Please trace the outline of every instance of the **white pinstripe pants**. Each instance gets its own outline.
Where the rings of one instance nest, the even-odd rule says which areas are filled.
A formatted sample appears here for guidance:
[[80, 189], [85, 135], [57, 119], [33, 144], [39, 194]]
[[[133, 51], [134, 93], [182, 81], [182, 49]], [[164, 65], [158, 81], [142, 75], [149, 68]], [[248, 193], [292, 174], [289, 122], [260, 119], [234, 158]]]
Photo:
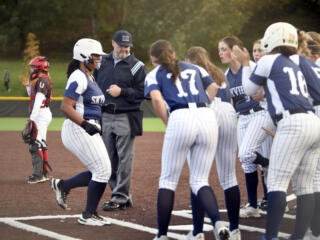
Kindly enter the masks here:
[[[260, 150], [261, 147], [265, 140], [272, 141], [265, 132], [262, 128], [263, 127], [271, 131], [275, 131], [275, 127], [269, 114], [266, 110], [260, 110], [262, 111], [255, 112], [248, 115], [240, 115], [238, 120], [237, 135], [239, 150], [238, 156], [242, 164], [242, 169], [243, 167], [245, 173], [251, 173], [257, 170], [257, 165], [253, 163], [256, 157], [255, 152]], [[263, 153], [265, 157], [269, 157], [267, 153]], [[270, 145], [270, 142], [265, 143]]]
[[217, 171], [219, 178], [220, 184], [224, 190], [228, 189], [234, 186], [238, 185], [236, 175], [236, 162], [237, 142], [237, 138], [236, 134], [237, 132], [236, 128], [237, 124], [237, 115], [231, 103], [223, 102], [221, 100], [215, 99], [213, 103], [211, 104], [211, 108], [215, 111], [219, 128], [219, 134], [217, 147], [216, 154], [216, 161]]
[[68, 119], [66, 119], [63, 124], [61, 133], [62, 141], [65, 147], [71, 152], [79, 158], [81, 162], [85, 165], [92, 174], [92, 180], [103, 183], [108, 182], [111, 174], [111, 166], [108, 154], [105, 146], [101, 137], [98, 133], [92, 136], [91, 136], [81, 127], [75, 123]]
[[277, 191], [281, 191], [286, 192], [291, 178], [294, 191], [297, 196], [313, 193], [313, 181], [320, 154], [320, 120], [314, 113], [299, 113], [286, 116], [278, 122], [277, 130], [273, 142], [271, 151], [267, 185], [268, 189], [268, 192]]
[[190, 109], [178, 109], [171, 113], [168, 123], [163, 143], [162, 156], [161, 176], [159, 182], [159, 188], [169, 189], [175, 192], [180, 176], [181, 172], [188, 154], [190, 154], [188, 161], [190, 176], [189, 182], [193, 193], [197, 195], [198, 190], [204, 186], [209, 186], [208, 179], [215, 153], [217, 144], [218, 132], [218, 127], [214, 111], [209, 108], [202, 108]]

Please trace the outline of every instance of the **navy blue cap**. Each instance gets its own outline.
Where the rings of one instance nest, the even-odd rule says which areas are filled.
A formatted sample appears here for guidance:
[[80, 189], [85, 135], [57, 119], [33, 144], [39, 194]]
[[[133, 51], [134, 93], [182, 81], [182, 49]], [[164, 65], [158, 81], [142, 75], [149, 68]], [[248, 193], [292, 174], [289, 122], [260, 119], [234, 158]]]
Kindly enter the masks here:
[[119, 46], [128, 46], [132, 47], [133, 46], [132, 41], [132, 36], [128, 31], [124, 30], [120, 30], [116, 32], [113, 39]]

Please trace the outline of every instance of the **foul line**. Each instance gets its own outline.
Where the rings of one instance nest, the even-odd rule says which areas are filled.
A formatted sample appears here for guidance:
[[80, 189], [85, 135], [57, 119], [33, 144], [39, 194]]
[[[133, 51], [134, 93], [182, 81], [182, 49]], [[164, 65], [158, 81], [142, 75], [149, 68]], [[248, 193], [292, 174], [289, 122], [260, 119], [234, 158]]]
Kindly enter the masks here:
[[[264, 228], [260, 228], [244, 225], [239, 224], [239, 229], [242, 230], [253, 232], [265, 233], [265, 229]], [[191, 210], [182, 210], [178, 211], [173, 211], [172, 214], [178, 216], [190, 219], [192, 219], [192, 214]], [[188, 225], [182, 225], [178, 226], [173, 226], [169, 227], [169, 229], [176, 230], [186, 230], [186, 229]], [[291, 234], [280, 232], [278, 233], [278, 237], [286, 238], [286, 239], [291, 236], [289, 235]], [[212, 231], [213, 229], [212, 225], [207, 225], [205, 229], [204, 227], [204, 231]], [[210, 224], [211, 222], [211, 220], [209, 218], [205, 217], [205, 222]], [[229, 222], [223, 221], [222, 221], [226, 226], [230, 223]], [[220, 212], [226, 212], [226, 210], [225, 209], [221, 209]], [[192, 227], [191, 229], [188, 230], [192, 230]], [[286, 216], [283, 217], [286, 218]]]
[[[35, 227], [29, 224], [18, 222], [21, 221], [51, 219], [56, 219], [77, 218], [81, 215], [58, 215], [56, 216], [34, 216], [26, 217], [4, 218], [0, 218], [0, 222], [1, 222], [16, 228], [31, 232], [54, 239], [61, 240], [82, 240], [78, 238], [75, 238], [60, 234], [47, 230], [37, 227]], [[150, 233], [155, 235], [158, 231], [157, 229], [133, 223], [115, 219], [103, 216], [113, 224], [133, 229]], [[182, 239], [186, 235], [168, 232], [167, 236], [173, 239]]]

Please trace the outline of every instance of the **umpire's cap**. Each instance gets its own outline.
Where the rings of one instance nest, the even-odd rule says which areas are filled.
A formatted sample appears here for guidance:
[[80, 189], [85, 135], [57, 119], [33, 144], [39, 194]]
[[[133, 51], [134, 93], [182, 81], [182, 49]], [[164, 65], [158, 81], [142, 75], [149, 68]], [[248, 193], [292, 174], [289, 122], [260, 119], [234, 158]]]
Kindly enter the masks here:
[[133, 47], [132, 40], [132, 36], [128, 31], [124, 30], [120, 30], [115, 33], [114, 38], [113, 40], [120, 46], [128, 46]]

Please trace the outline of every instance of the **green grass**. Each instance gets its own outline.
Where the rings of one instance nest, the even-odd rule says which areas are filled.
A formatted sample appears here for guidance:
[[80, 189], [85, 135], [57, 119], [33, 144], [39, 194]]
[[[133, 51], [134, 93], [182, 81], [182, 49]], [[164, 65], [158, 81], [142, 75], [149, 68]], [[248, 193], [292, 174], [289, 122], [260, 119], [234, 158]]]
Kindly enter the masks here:
[[[27, 118], [0, 118], [0, 131], [22, 131], [25, 125]], [[156, 118], [144, 118], [143, 121], [143, 131], [146, 132], [164, 132], [165, 130], [165, 126], [161, 120], [162, 119]], [[49, 126], [48, 131], [60, 131], [64, 120], [66, 119], [64, 118], [54, 118]]]
[[[23, 68], [23, 64], [22, 60], [0, 60], [0, 96], [27, 96], [25, 87], [21, 84], [21, 80], [18, 76], [22, 74]], [[53, 97], [59, 97], [63, 96], [64, 91], [66, 84], [66, 79], [67, 81], [66, 74], [67, 68], [69, 61], [58, 59], [51, 59], [50, 62], [50, 74], [53, 86]], [[11, 89], [11, 92], [7, 92], [3, 83], [4, 72], [7, 67], [10, 72], [10, 80], [9, 85]]]

